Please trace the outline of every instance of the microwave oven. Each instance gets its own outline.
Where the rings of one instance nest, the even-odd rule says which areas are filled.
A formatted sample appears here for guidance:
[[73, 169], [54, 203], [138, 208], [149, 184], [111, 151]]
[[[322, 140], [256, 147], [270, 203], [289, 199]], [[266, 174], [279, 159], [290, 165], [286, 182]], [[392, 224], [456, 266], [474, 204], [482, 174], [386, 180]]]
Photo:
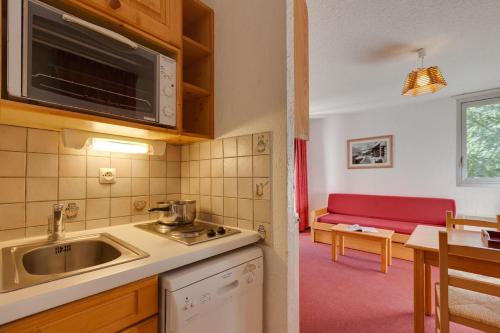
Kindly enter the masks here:
[[176, 127], [177, 86], [176, 77], [176, 60], [147, 48], [116, 32], [102, 27], [35, 0], [7, 0], [7, 98], [51, 106], [60, 107], [74, 111], [107, 116], [167, 127]]

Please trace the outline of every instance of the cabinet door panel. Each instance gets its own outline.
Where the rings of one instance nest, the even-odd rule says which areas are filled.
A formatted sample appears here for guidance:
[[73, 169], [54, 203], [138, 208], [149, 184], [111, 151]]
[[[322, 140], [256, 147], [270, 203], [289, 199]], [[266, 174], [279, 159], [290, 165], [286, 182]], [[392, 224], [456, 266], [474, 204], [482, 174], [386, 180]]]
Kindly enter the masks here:
[[128, 328], [123, 331], [119, 332], [122, 333], [157, 333], [158, 331], [158, 316], [154, 316], [148, 319], [147, 319], [140, 323]]

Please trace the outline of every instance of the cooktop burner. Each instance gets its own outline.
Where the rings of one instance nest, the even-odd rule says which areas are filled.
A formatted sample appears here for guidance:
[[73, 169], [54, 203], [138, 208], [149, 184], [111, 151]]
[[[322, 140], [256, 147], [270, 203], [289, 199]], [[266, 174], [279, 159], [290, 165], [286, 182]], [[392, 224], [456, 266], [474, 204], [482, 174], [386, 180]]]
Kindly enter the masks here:
[[240, 232], [239, 230], [211, 223], [198, 221], [188, 224], [173, 226], [166, 225], [159, 222], [153, 222], [135, 225], [136, 227], [169, 239], [177, 241], [187, 245], [191, 245], [232, 235]]

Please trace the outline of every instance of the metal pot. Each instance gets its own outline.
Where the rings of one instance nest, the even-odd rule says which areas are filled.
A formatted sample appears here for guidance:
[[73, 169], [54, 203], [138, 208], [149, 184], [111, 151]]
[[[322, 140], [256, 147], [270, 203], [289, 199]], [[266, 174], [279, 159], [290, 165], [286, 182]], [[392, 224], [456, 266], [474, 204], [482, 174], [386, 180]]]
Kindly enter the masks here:
[[177, 201], [159, 202], [157, 208], [153, 208], [149, 210], [150, 212], [154, 211], [158, 211], [161, 213], [158, 222], [166, 225], [173, 226], [181, 224], [186, 224], [191, 223], [195, 220], [196, 216], [196, 200], [179, 200]]

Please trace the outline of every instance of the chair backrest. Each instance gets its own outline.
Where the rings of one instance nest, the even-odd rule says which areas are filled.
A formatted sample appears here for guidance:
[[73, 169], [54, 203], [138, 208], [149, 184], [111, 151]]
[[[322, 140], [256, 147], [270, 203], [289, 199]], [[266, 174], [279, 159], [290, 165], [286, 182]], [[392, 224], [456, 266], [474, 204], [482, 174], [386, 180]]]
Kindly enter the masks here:
[[447, 230], [452, 230], [456, 225], [465, 226], [470, 226], [490, 228], [500, 230], [500, 215], [497, 215], [497, 222], [484, 220], [469, 219], [455, 218], [452, 211], [446, 211], [446, 224]]
[[[495, 296], [500, 297], [500, 285], [495, 283], [488, 282], [488, 279], [473, 279], [466, 275], [462, 276], [450, 275], [448, 270], [450, 269], [492, 277], [500, 279], [500, 249], [495, 249], [455, 245], [448, 243], [448, 232], [444, 231], [439, 231], [439, 260], [440, 282], [439, 290], [440, 292], [439, 315], [442, 329], [445, 324], [447, 328], [449, 324], [448, 286], [450, 286]], [[448, 332], [445, 328], [442, 332]]]

